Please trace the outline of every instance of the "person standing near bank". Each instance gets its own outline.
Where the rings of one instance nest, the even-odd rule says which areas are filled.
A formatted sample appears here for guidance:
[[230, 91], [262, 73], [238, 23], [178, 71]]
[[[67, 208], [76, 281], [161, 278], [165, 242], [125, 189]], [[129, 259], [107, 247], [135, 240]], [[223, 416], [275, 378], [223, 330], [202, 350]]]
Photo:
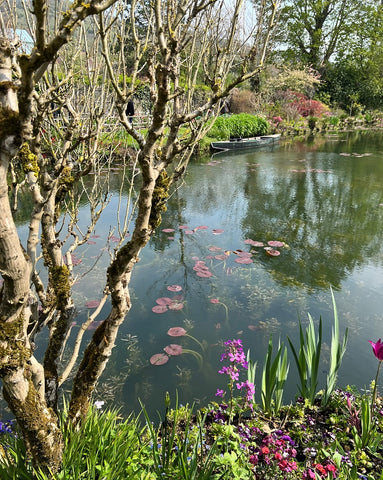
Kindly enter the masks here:
[[132, 99], [130, 99], [127, 104], [126, 110], [126, 114], [130, 123], [132, 124], [133, 122], [133, 117], [135, 113], [134, 104]]

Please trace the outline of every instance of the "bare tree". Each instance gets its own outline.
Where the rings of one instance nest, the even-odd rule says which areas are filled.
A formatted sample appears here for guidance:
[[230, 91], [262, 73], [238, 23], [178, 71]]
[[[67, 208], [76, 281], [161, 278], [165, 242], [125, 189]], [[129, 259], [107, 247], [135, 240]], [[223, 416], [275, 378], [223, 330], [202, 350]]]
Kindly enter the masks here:
[[[160, 223], [170, 188], [183, 174], [196, 145], [211, 125], [222, 101], [235, 86], [259, 73], [263, 66], [269, 38], [274, 28], [279, 1], [275, 0], [265, 28], [264, 10], [253, 32], [241, 30], [242, 1], [238, 0], [230, 6], [219, 0], [92, 1], [88, 3], [75, 2], [65, 10], [63, 5], [53, 4], [57, 12], [64, 11], [59, 20], [52, 21], [52, 6], [45, 0], [34, 0], [32, 16], [26, 15], [23, 23], [33, 39], [33, 48], [21, 54], [14, 29], [18, 23], [11, 2], [3, 2], [2, 21], [3, 35], [0, 39], [0, 255], [0, 271], [4, 280], [0, 298], [0, 373], [3, 383], [4, 397], [15, 416], [36, 464], [46, 471], [56, 472], [60, 468], [63, 446], [57, 415], [58, 389], [76, 363], [83, 326], [79, 335], [69, 365], [61, 366], [60, 359], [75, 312], [71, 293], [74, 281], [72, 253], [90, 236], [108, 198], [108, 193], [96, 180], [89, 190], [81, 180], [92, 170], [96, 172], [110, 160], [113, 150], [99, 152], [99, 140], [107, 121], [107, 113], [116, 108], [118, 123], [113, 126], [124, 130], [136, 140], [138, 149], [131, 161], [140, 167], [141, 180], [131, 239], [111, 252], [111, 261], [105, 281], [103, 301], [111, 295], [111, 310], [97, 328], [83, 355], [73, 382], [69, 418], [77, 424], [87, 412], [94, 388], [111, 354], [119, 328], [131, 306], [129, 287], [132, 272], [142, 250]], [[21, 184], [28, 187], [33, 203], [27, 245], [21, 245], [11, 210], [17, 208], [17, 196]], [[145, 135], [127, 116], [126, 107], [144, 85], [149, 91], [151, 110]], [[78, 198], [87, 194], [91, 207], [89, 224], [85, 232], [77, 226]], [[41, 365], [32, 354], [42, 325], [49, 327], [49, 342]], [[41, 279], [36, 267], [39, 243], [47, 271], [46, 280]], [[203, 101], [196, 101], [196, 84], [208, 86], [210, 90]], [[127, 215], [120, 228], [121, 238], [128, 227]], [[12, 177], [13, 196], [9, 194], [8, 174]], [[42, 304], [41, 312], [37, 308], [37, 299]], [[101, 44], [102, 56], [97, 53]]]

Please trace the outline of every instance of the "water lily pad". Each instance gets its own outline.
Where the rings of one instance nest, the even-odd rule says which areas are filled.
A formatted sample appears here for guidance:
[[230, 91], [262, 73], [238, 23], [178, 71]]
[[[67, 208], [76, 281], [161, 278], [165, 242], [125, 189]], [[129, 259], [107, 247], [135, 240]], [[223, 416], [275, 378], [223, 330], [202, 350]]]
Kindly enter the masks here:
[[235, 259], [235, 262], [241, 264], [249, 264], [253, 263], [253, 261], [250, 257], [244, 256], [242, 256]]
[[168, 287], [167, 285], [167, 290], [171, 291], [172, 292], [177, 292], [182, 291], [182, 287], [179, 285], [169, 285]]
[[280, 255], [280, 251], [270, 248], [265, 248], [266, 253], [271, 256], [275, 257]]
[[86, 307], [92, 309], [92, 308], [96, 308], [100, 305], [100, 301], [98, 300], [91, 300], [85, 303]]
[[153, 312], [158, 314], [162, 313], [165, 313], [168, 309], [167, 305], [157, 305], [152, 308], [152, 310]]
[[171, 299], [167, 297], [162, 297], [155, 300], [158, 305], [170, 305], [172, 303], [172, 299]]
[[202, 278], [207, 278], [212, 276], [213, 274], [209, 271], [197, 271], [196, 275]]
[[166, 228], [162, 230], [164, 233], [172, 233], [176, 231], [172, 228]]
[[267, 242], [269, 246], [274, 247], [282, 247], [284, 246], [284, 242], [278, 241], [269, 241]]
[[167, 333], [168, 335], [174, 337], [183, 336], [187, 333], [185, 329], [182, 327], [173, 327], [169, 329]]
[[153, 365], [158, 365], [156, 366], [162, 365], [168, 362], [169, 358], [168, 355], [167, 355], [163, 353], [156, 353], [158, 354], [154, 354], [150, 359], [150, 363]]
[[183, 350], [182, 346], [177, 344], [170, 344], [164, 348], [164, 350], [168, 355], [175, 356], [182, 354]]

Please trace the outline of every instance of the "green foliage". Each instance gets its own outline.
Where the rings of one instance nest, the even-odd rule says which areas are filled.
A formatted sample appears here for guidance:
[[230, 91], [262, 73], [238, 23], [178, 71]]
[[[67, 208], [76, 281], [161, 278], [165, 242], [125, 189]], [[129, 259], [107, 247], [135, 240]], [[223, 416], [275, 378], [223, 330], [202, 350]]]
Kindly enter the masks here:
[[209, 136], [221, 140], [226, 140], [232, 137], [241, 137], [243, 138], [267, 134], [269, 128], [269, 124], [266, 119], [258, 116], [242, 113], [242, 114], [227, 116], [221, 116], [217, 118], [209, 133]]
[[[170, 399], [166, 398], [165, 404], [166, 408], [164, 420], [157, 430], [153, 425], [144, 406], [141, 404], [151, 444], [150, 461], [146, 460], [147, 465], [151, 465], [151, 469], [155, 474], [155, 478], [193, 480], [207, 480], [213, 478], [212, 474], [215, 466], [218, 445], [214, 444], [208, 451], [204, 446], [204, 423], [206, 416], [200, 417], [197, 423], [193, 424], [192, 408], [179, 407], [177, 398], [175, 409], [169, 412]], [[182, 430], [178, 429], [181, 421], [183, 426]]]
[[337, 377], [339, 369], [341, 365], [344, 354], [346, 350], [348, 332], [347, 328], [342, 342], [339, 341], [339, 323], [337, 309], [333, 292], [331, 289], [334, 317], [334, 321], [332, 329], [331, 351], [330, 356], [330, 368], [327, 376], [325, 389], [324, 394], [322, 398], [322, 404], [326, 405], [330, 397], [336, 386]]
[[311, 406], [314, 402], [318, 384], [318, 374], [322, 340], [322, 319], [319, 320], [318, 337], [316, 334], [313, 320], [310, 314], [308, 314], [309, 324], [304, 335], [301, 321], [299, 326], [300, 332], [300, 344], [298, 354], [295, 348], [289, 337], [288, 339], [297, 367], [300, 380], [300, 385], [298, 386], [300, 395], [305, 399], [308, 400]]
[[289, 369], [289, 365], [287, 363], [287, 348], [283, 349], [283, 345], [279, 344], [277, 353], [273, 361], [272, 358], [272, 353], [273, 347], [272, 336], [270, 338], [262, 375], [261, 400], [263, 410], [268, 413], [276, 413], [281, 409], [284, 385], [286, 381]]
[[[149, 449], [149, 443], [144, 436], [137, 419], [130, 417], [122, 421], [117, 411], [99, 412], [95, 409], [91, 409], [83, 425], [78, 430], [74, 430], [68, 425], [63, 429], [65, 446], [62, 469], [60, 473], [52, 477], [33, 469], [20, 435], [9, 435], [8, 439], [1, 438], [1, 444], [5, 445], [6, 461], [0, 464], [0, 479], [5, 480], [21, 480], [25, 479], [46, 480], [94, 480], [98, 479], [111, 480], [129, 478], [142, 480], [152, 478], [145, 473], [142, 461], [145, 449]], [[65, 414], [61, 420], [65, 423]]]

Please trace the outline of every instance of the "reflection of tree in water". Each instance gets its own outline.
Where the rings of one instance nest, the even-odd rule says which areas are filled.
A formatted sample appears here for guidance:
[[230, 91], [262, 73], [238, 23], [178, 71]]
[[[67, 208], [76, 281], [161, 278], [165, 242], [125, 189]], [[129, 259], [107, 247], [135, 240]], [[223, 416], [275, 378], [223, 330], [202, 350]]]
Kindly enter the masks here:
[[[248, 211], [242, 223], [246, 236], [255, 240], [271, 240], [276, 239], [284, 241], [290, 246], [278, 259], [263, 258], [264, 265], [271, 269], [276, 280], [290, 285], [299, 282], [311, 288], [334, 286], [338, 287], [348, 272], [381, 254], [381, 234], [383, 223], [383, 208], [379, 205], [382, 201], [381, 183], [383, 176], [383, 165], [376, 162], [373, 157], [341, 157], [339, 153], [329, 154], [333, 145], [329, 143], [319, 150], [327, 150], [325, 155], [321, 151], [305, 154], [305, 161], [296, 164], [288, 169], [282, 164], [270, 166], [268, 172], [258, 171], [247, 175], [245, 193], [248, 200]], [[367, 147], [372, 148], [371, 144], [364, 141], [360, 144], [349, 141], [332, 148], [339, 150], [363, 153]], [[330, 173], [319, 173], [316, 168]], [[305, 170], [297, 172], [291, 170]]]

